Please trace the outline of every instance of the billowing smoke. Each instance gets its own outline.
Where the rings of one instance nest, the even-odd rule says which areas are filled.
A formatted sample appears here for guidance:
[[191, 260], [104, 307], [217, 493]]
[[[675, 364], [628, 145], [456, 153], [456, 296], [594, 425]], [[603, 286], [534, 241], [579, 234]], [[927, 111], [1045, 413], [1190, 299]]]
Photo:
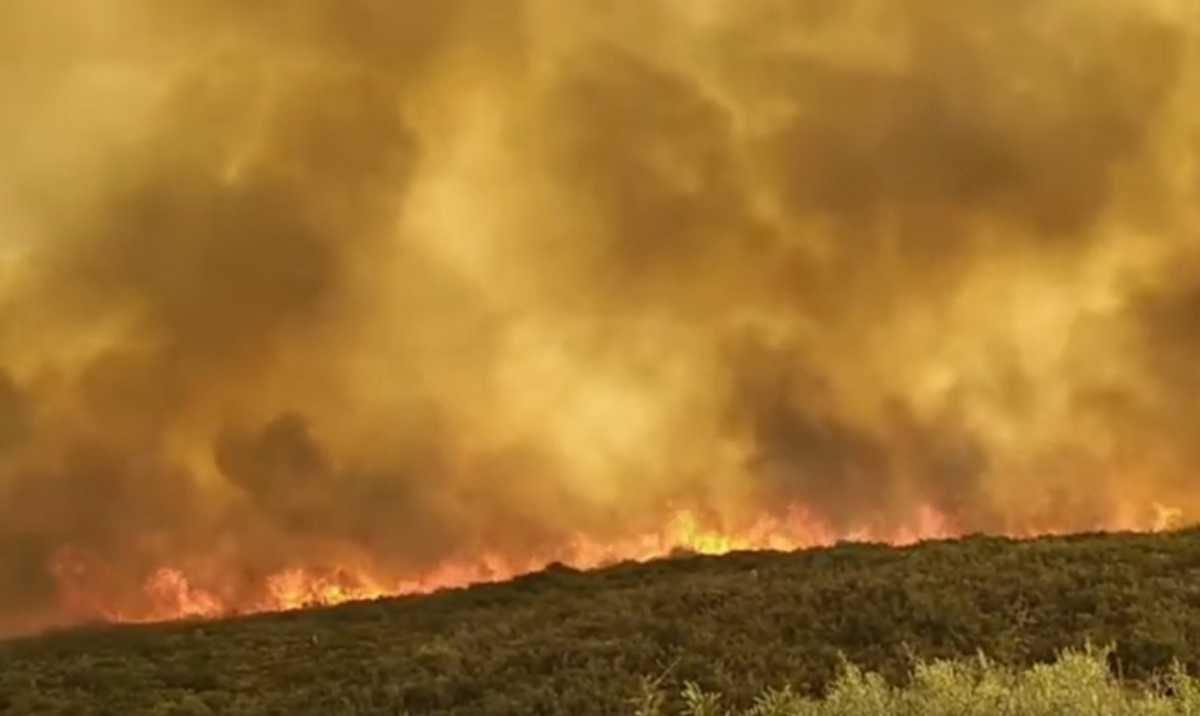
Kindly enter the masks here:
[[1190, 0], [981, 0], [961, 2], [671, 0], [661, 3], [311, 0], [268, 7], [231, 0], [7, 1], [0, 10], [0, 463], [0, 632], [104, 614], [148, 615], [167, 577], [186, 580], [191, 598], [250, 605], [293, 570], [332, 570], [391, 589], [456, 565], [528, 565], [577, 558], [586, 544], [618, 557], [687, 517], [689, 532], [786, 538], [939, 533], [1139, 528], [1200, 511], [1200, 125], [1200, 6]]

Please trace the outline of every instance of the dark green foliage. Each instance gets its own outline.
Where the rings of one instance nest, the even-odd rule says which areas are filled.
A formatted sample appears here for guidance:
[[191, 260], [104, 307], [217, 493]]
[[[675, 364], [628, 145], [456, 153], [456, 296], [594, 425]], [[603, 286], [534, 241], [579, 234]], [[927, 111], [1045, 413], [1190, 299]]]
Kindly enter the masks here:
[[766, 687], [792, 686], [819, 695], [839, 671], [840, 655], [899, 684], [910, 672], [912, 657], [941, 658], [986, 653], [1015, 666], [1052, 661], [1063, 647], [1115, 643], [1113, 669], [1135, 681], [1168, 668], [1176, 658], [1193, 673], [1200, 664], [1200, 531], [1161, 535], [1090, 535], [1022, 542], [982, 536], [899, 549], [859, 544], [792, 553], [737, 553], [721, 557], [676, 558], [582, 573], [559, 566], [503, 584], [326, 609], [215, 622], [134, 627], [90, 627], [0, 644], [0, 714], [139, 714], [201, 716], [212, 714], [348, 715], [371, 714], [626, 714], [643, 678], [662, 675], [664, 692], [678, 694], [686, 681], [721, 695], [728, 706], [748, 706]]

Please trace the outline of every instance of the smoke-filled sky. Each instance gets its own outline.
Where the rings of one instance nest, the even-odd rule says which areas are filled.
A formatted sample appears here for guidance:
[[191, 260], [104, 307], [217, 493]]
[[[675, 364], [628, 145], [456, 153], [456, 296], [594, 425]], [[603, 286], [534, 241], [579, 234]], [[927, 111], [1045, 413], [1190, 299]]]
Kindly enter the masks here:
[[735, 535], [758, 524], [838, 536], [916, 530], [933, 515], [946, 530], [1007, 532], [1149, 526], [1168, 509], [1200, 512], [1200, 7], [1194, 0], [705, 0], [455, 1], [5, 0], [0, 8], [0, 631], [69, 617], [88, 592], [136, 611], [146, 579], [165, 566], [222, 595], [256, 590], [267, 574], [350, 561], [386, 581], [483, 558], [566, 558], [581, 540], [602, 546], [665, 529], [682, 513], [710, 532]]

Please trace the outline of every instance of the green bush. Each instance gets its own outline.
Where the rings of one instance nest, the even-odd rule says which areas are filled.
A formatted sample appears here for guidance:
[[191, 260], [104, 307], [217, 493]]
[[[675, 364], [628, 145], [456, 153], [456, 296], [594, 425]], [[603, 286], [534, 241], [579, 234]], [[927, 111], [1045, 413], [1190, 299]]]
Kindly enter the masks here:
[[[693, 711], [768, 716], [793, 712], [800, 698], [819, 700], [825, 709], [870, 709], [901, 686], [909, 700], [936, 692], [948, 715], [970, 714], [967, 704], [1003, 703], [1008, 668], [1046, 703], [1074, 704], [1076, 684], [1089, 682], [1099, 694], [1110, 670], [1123, 683], [1171, 691], [1179, 704], [1194, 683], [1169, 684], [1171, 674], [1200, 672], [1200, 530], [1156, 535], [1086, 535], [1025, 541], [981, 536], [898, 548], [861, 544], [783, 553], [760, 552], [670, 559], [585, 572], [557, 569], [505, 583], [307, 611], [210, 622], [121, 627], [97, 625], [0, 643], [0, 716], [126, 716], [188, 714], [320, 716], [355, 715], [585, 716], [593, 713], [665, 716]], [[1049, 672], [1037, 666], [1088, 643], [1117, 645], [1103, 671], [1092, 662], [1058, 662]], [[982, 673], [980, 650], [996, 659]], [[1078, 670], [1064, 683], [1061, 669]]]
[[817, 699], [802, 696], [789, 689], [765, 691], [750, 708], [740, 712], [722, 709], [720, 696], [705, 692], [689, 681], [681, 692], [684, 716], [845, 716], [1194, 716], [1200, 713], [1200, 681], [1188, 675], [1177, 663], [1160, 681], [1161, 688], [1130, 688], [1122, 685], [1109, 671], [1107, 660], [1112, 651], [1087, 649], [1081, 651], [1064, 650], [1053, 664], [1039, 664], [1023, 671], [1015, 671], [984, 659], [919, 661], [914, 667], [909, 686], [892, 686], [881, 676], [844, 662], [826, 697]]

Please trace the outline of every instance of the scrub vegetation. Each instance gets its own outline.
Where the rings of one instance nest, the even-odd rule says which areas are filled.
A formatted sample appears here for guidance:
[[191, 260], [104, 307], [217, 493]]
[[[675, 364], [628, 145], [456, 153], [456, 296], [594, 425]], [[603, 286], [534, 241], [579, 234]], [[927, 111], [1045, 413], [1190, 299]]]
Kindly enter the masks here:
[[372, 714], [852, 714], [1139, 714], [1200, 713], [1193, 681], [1200, 664], [1200, 530], [1152, 535], [1081, 535], [1025, 541], [977, 536], [901, 548], [859, 543], [790, 553], [744, 552], [715, 557], [690, 555], [581, 573], [560, 565], [505, 583], [335, 607], [215, 621], [120, 627], [96, 625], [0, 643], [0, 715], [81, 714], [188, 716], [265, 714], [326, 716]]
[[[985, 658], [916, 662], [908, 686], [896, 688], [882, 677], [846, 663], [823, 699], [802, 697], [788, 687], [767, 690], [745, 711], [726, 710], [719, 695], [707, 693], [693, 683], [686, 684], [681, 694], [687, 716], [888, 716], [1169, 716], [1200, 713], [1200, 683], [1176, 664], [1150, 688], [1128, 689], [1114, 678], [1106, 662], [1111, 650], [1094, 650], [1089, 647], [1083, 651], [1065, 650], [1054, 663], [1037, 665], [1020, 672], [991, 663]], [[659, 693], [651, 689], [644, 691], [635, 714], [664, 714]]]

